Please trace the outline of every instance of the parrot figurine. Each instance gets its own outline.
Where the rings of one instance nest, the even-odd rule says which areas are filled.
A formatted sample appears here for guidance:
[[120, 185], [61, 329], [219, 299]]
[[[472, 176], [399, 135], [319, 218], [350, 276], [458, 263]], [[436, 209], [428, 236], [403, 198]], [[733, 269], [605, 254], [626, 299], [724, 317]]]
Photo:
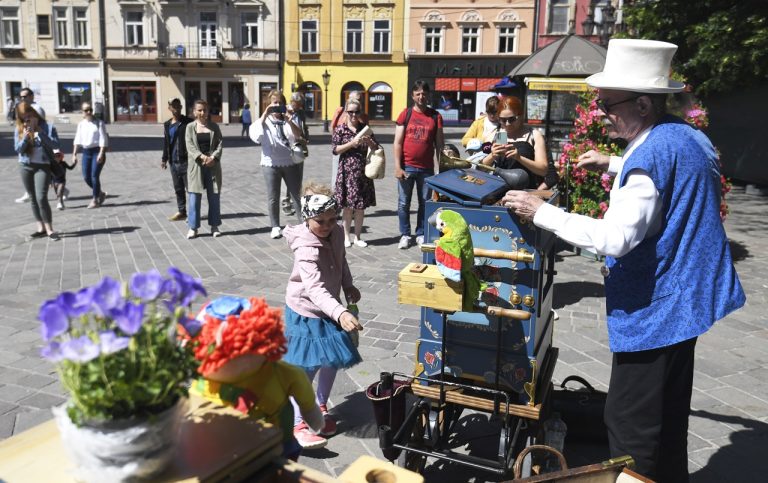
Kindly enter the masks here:
[[480, 293], [484, 288], [482, 283], [473, 271], [474, 261], [474, 250], [468, 226], [461, 214], [451, 210], [442, 210], [436, 213], [433, 224], [442, 235], [435, 243], [436, 247], [435, 254], [436, 264], [441, 274], [447, 279], [457, 282], [464, 280], [464, 287], [462, 306], [464, 311], [471, 312]]

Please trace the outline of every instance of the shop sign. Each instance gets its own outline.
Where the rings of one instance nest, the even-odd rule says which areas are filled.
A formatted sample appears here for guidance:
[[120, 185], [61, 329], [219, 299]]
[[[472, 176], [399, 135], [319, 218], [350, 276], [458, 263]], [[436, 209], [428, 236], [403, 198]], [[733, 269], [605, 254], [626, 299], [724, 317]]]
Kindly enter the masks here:
[[587, 91], [589, 89], [583, 78], [526, 78], [525, 81], [527, 83], [529, 90], [560, 91], [583, 92]]

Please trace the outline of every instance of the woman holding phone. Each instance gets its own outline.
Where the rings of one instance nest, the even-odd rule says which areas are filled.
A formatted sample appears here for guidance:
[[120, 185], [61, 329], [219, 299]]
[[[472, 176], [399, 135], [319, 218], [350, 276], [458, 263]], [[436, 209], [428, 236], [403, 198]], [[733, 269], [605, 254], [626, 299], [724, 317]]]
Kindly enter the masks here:
[[530, 180], [528, 188], [538, 188], [548, 171], [548, 160], [544, 136], [536, 130], [526, 127], [523, 122], [523, 113], [522, 104], [519, 98], [511, 96], [505, 98], [502, 102], [499, 114], [499, 120], [502, 130], [498, 131], [491, 148], [491, 152], [482, 160], [483, 164], [504, 169], [519, 168], [524, 170], [529, 174]]
[[292, 200], [298, 223], [302, 224], [299, 196], [303, 175], [303, 150], [297, 143], [302, 136], [301, 129], [287, 117], [286, 100], [284, 95], [278, 91], [274, 90], [269, 93], [268, 97], [272, 102], [266, 107], [259, 120], [251, 125], [249, 135], [254, 142], [261, 145], [261, 166], [267, 189], [268, 205], [267, 209], [271, 225], [270, 237], [274, 239], [282, 237], [281, 231], [279, 210], [281, 182], [284, 180], [290, 196]]

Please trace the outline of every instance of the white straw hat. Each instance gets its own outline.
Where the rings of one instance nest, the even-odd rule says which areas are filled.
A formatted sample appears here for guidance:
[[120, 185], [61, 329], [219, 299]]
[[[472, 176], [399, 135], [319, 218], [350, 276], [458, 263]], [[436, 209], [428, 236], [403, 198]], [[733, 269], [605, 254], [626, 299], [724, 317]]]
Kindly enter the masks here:
[[659, 41], [635, 39], [613, 39], [609, 41], [605, 64], [602, 72], [592, 75], [585, 80], [590, 87], [647, 93], [671, 93], [683, 91], [684, 84], [670, 79], [671, 61], [677, 49], [677, 45]]

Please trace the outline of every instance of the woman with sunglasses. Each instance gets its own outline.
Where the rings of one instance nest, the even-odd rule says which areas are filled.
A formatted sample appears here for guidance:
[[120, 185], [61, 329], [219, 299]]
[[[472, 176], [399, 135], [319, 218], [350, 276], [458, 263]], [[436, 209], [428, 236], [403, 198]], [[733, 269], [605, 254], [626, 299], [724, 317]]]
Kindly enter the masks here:
[[100, 207], [108, 194], [101, 189], [100, 176], [106, 160], [106, 152], [108, 145], [108, 137], [104, 122], [93, 117], [93, 109], [90, 103], [84, 101], [82, 108], [84, 118], [78, 124], [73, 144], [72, 164], [77, 164], [77, 155], [79, 148], [82, 148], [82, 171], [85, 182], [92, 190], [92, 199], [87, 208], [91, 209]]
[[[373, 180], [365, 176], [365, 168], [367, 149], [376, 149], [379, 145], [372, 135], [356, 136], [366, 126], [361, 118], [362, 106], [360, 102], [350, 98], [345, 105], [346, 120], [338, 125], [332, 134], [332, 153], [339, 156], [338, 170], [335, 182], [334, 196], [338, 204], [343, 210], [342, 215], [344, 226], [344, 240], [345, 247], [351, 247], [352, 243], [359, 247], [366, 247], [367, 243], [361, 239], [365, 208], [376, 205], [375, 190]], [[353, 216], [355, 224], [354, 239], [350, 233]]]
[[31, 234], [31, 238], [47, 237], [55, 242], [59, 238], [52, 228], [52, 215], [47, 196], [52, 176], [50, 164], [58, 161], [62, 155], [58, 153], [59, 141], [55, 128], [48, 125], [40, 114], [30, 103], [22, 102], [16, 108], [16, 125], [14, 135], [14, 147], [19, 157], [20, 171], [25, 190], [29, 193], [32, 211], [37, 223], [37, 230]]
[[491, 147], [491, 152], [482, 161], [485, 165], [498, 167], [503, 169], [520, 168], [526, 171], [530, 177], [529, 188], [535, 188], [539, 186], [548, 171], [548, 158], [544, 136], [536, 130], [526, 127], [523, 122], [523, 111], [522, 104], [519, 98], [511, 96], [504, 99], [500, 107], [499, 117], [500, 127], [506, 131], [507, 143], [494, 143]]

